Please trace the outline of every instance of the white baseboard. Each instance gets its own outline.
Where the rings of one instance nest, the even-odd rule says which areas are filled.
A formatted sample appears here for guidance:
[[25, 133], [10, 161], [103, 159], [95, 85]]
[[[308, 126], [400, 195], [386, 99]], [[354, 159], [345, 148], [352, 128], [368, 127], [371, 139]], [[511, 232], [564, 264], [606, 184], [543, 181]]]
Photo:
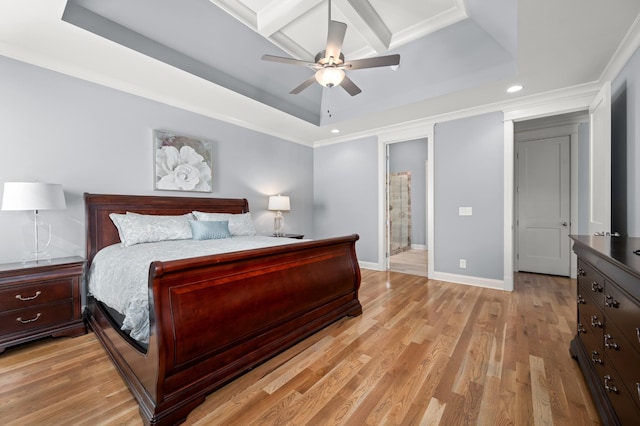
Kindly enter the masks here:
[[358, 261], [359, 265], [361, 269], [365, 269], [379, 271], [384, 271], [383, 265], [373, 262]]
[[412, 244], [411, 247], [411, 249], [417, 250], [421, 250], [425, 251], [427, 250], [427, 246], [423, 244]]
[[434, 272], [433, 276], [428, 277], [431, 279], [455, 283], [501, 290], [505, 290], [505, 283], [500, 280], [469, 276], [438, 272]]

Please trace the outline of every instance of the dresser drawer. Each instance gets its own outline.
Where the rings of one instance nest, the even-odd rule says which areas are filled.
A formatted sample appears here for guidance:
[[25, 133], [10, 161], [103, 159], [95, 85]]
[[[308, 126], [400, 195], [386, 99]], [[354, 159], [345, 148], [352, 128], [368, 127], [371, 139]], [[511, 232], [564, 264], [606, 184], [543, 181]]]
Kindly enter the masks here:
[[604, 352], [606, 356], [613, 364], [627, 390], [632, 396], [639, 410], [640, 408], [640, 396], [638, 393], [638, 385], [640, 382], [640, 352], [636, 351], [628, 340], [624, 338], [620, 330], [609, 322], [605, 331], [603, 340]]
[[601, 378], [602, 384], [619, 420], [622, 425], [633, 425], [638, 424], [638, 419], [640, 419], [640, 410], [636, 402], [638, 397], [628, 392], [623, 383], [621, 377], [615, 369], [611, 367], [612, 363], [609, 358], [605, 355], [605, 365], [604, 374]]
[[604, 291], [605, 281], [604, 276], [598, 272], [595, 268], [586, 262], [582, 261], [578, 261], [578, 293], [585, 297], [590, 297], [593, 302], [599, 306], [602, 305], [602, 296]]
[[602, 305], [602, 298], [605, 286], [605, 278], [588, 263], [578, 260], [578, 293], [585, 297], [590, 297], [592, 301], [598, 305]]
[[607, 282], [603, 299], [605, 303], [604, 311], [607, 318], [615, 323], [625, 337], [633, 346], [636, 350], [640, 351], [640, 305], [630, 298], [628, 294], [615, 285]]
[[603, 353], [603, 328], [597, 324], [602, 320], [594, 320], [594, 316], [597, 316], [598, 310], [593, 308], [593, 306], [586, 306], [584, 310], [582, 305], [578, 317], [578, 335], [584, 346], [589, 358], [591, 365], [595, 367], [602, 366], [604, 362]]
[[65, 278], [63, 279], [11, 287], [0, 290], [0, 311], [5, 311], [26, 308], [49, 303], [70, 299], [73, 297], [72, 278]]
[[38, 306], [30, 308], [16, 310], [0, 313], [0, 334], [7, 335], [26, 331], [66, 322], [73, 320], [73, 305], [71, 299], [70, 301], [55, 304]]

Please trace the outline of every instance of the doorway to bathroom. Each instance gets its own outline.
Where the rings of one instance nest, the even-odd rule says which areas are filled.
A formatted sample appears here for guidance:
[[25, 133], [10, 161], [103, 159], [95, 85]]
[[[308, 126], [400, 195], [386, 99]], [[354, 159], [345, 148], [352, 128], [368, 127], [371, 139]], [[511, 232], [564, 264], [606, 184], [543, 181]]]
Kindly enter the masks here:
[[423, 276], [427, 276], [427, 156], [427, 138], [413, 140], [387, 144], [387, 228], [387, 242], [388, 266], [391, 271]]

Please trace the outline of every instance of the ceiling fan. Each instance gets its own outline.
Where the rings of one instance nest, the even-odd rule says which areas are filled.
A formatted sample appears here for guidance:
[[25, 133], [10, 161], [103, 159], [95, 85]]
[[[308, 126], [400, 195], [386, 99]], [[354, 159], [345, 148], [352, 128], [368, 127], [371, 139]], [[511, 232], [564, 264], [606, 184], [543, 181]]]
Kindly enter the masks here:
[[315, 56], [315, 63], [289, 58], [263, 54], [263, 60], [308, 67], [315, 70], [315, 74], [292, 90], [289, 94], [297, 94], [317, 81], [321, 85], [329, 88], [340, 85], [353, 97], [362, 91], [344, 72], [350, 70], [399, 65], [400, 59], [399, 54], [360, 59], [345, 62], [345, 57], [341, 51], [347, 27], [345, 23], [331, 20], [331, 0], [329, 0], [328, 34], [326, 48]]

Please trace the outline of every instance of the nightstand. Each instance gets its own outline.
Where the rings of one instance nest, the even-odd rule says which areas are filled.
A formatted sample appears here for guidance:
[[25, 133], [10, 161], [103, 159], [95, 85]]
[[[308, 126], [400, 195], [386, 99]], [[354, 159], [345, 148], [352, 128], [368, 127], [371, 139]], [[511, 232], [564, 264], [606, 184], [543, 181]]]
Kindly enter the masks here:
[[305, 235], [301, 234], [284, 234], [279, 236], [273, 235], [280, 238], [288, 238], [299, 239], [303, 239]]
[[87, 333], [81, 311], [81, 286], [84, 270], [85, 260], [81, 257], [54, 258], [49, 263], [20, 263], [0, 264], [0, 354], [7, 347], [48, 336], [76, 336]]

